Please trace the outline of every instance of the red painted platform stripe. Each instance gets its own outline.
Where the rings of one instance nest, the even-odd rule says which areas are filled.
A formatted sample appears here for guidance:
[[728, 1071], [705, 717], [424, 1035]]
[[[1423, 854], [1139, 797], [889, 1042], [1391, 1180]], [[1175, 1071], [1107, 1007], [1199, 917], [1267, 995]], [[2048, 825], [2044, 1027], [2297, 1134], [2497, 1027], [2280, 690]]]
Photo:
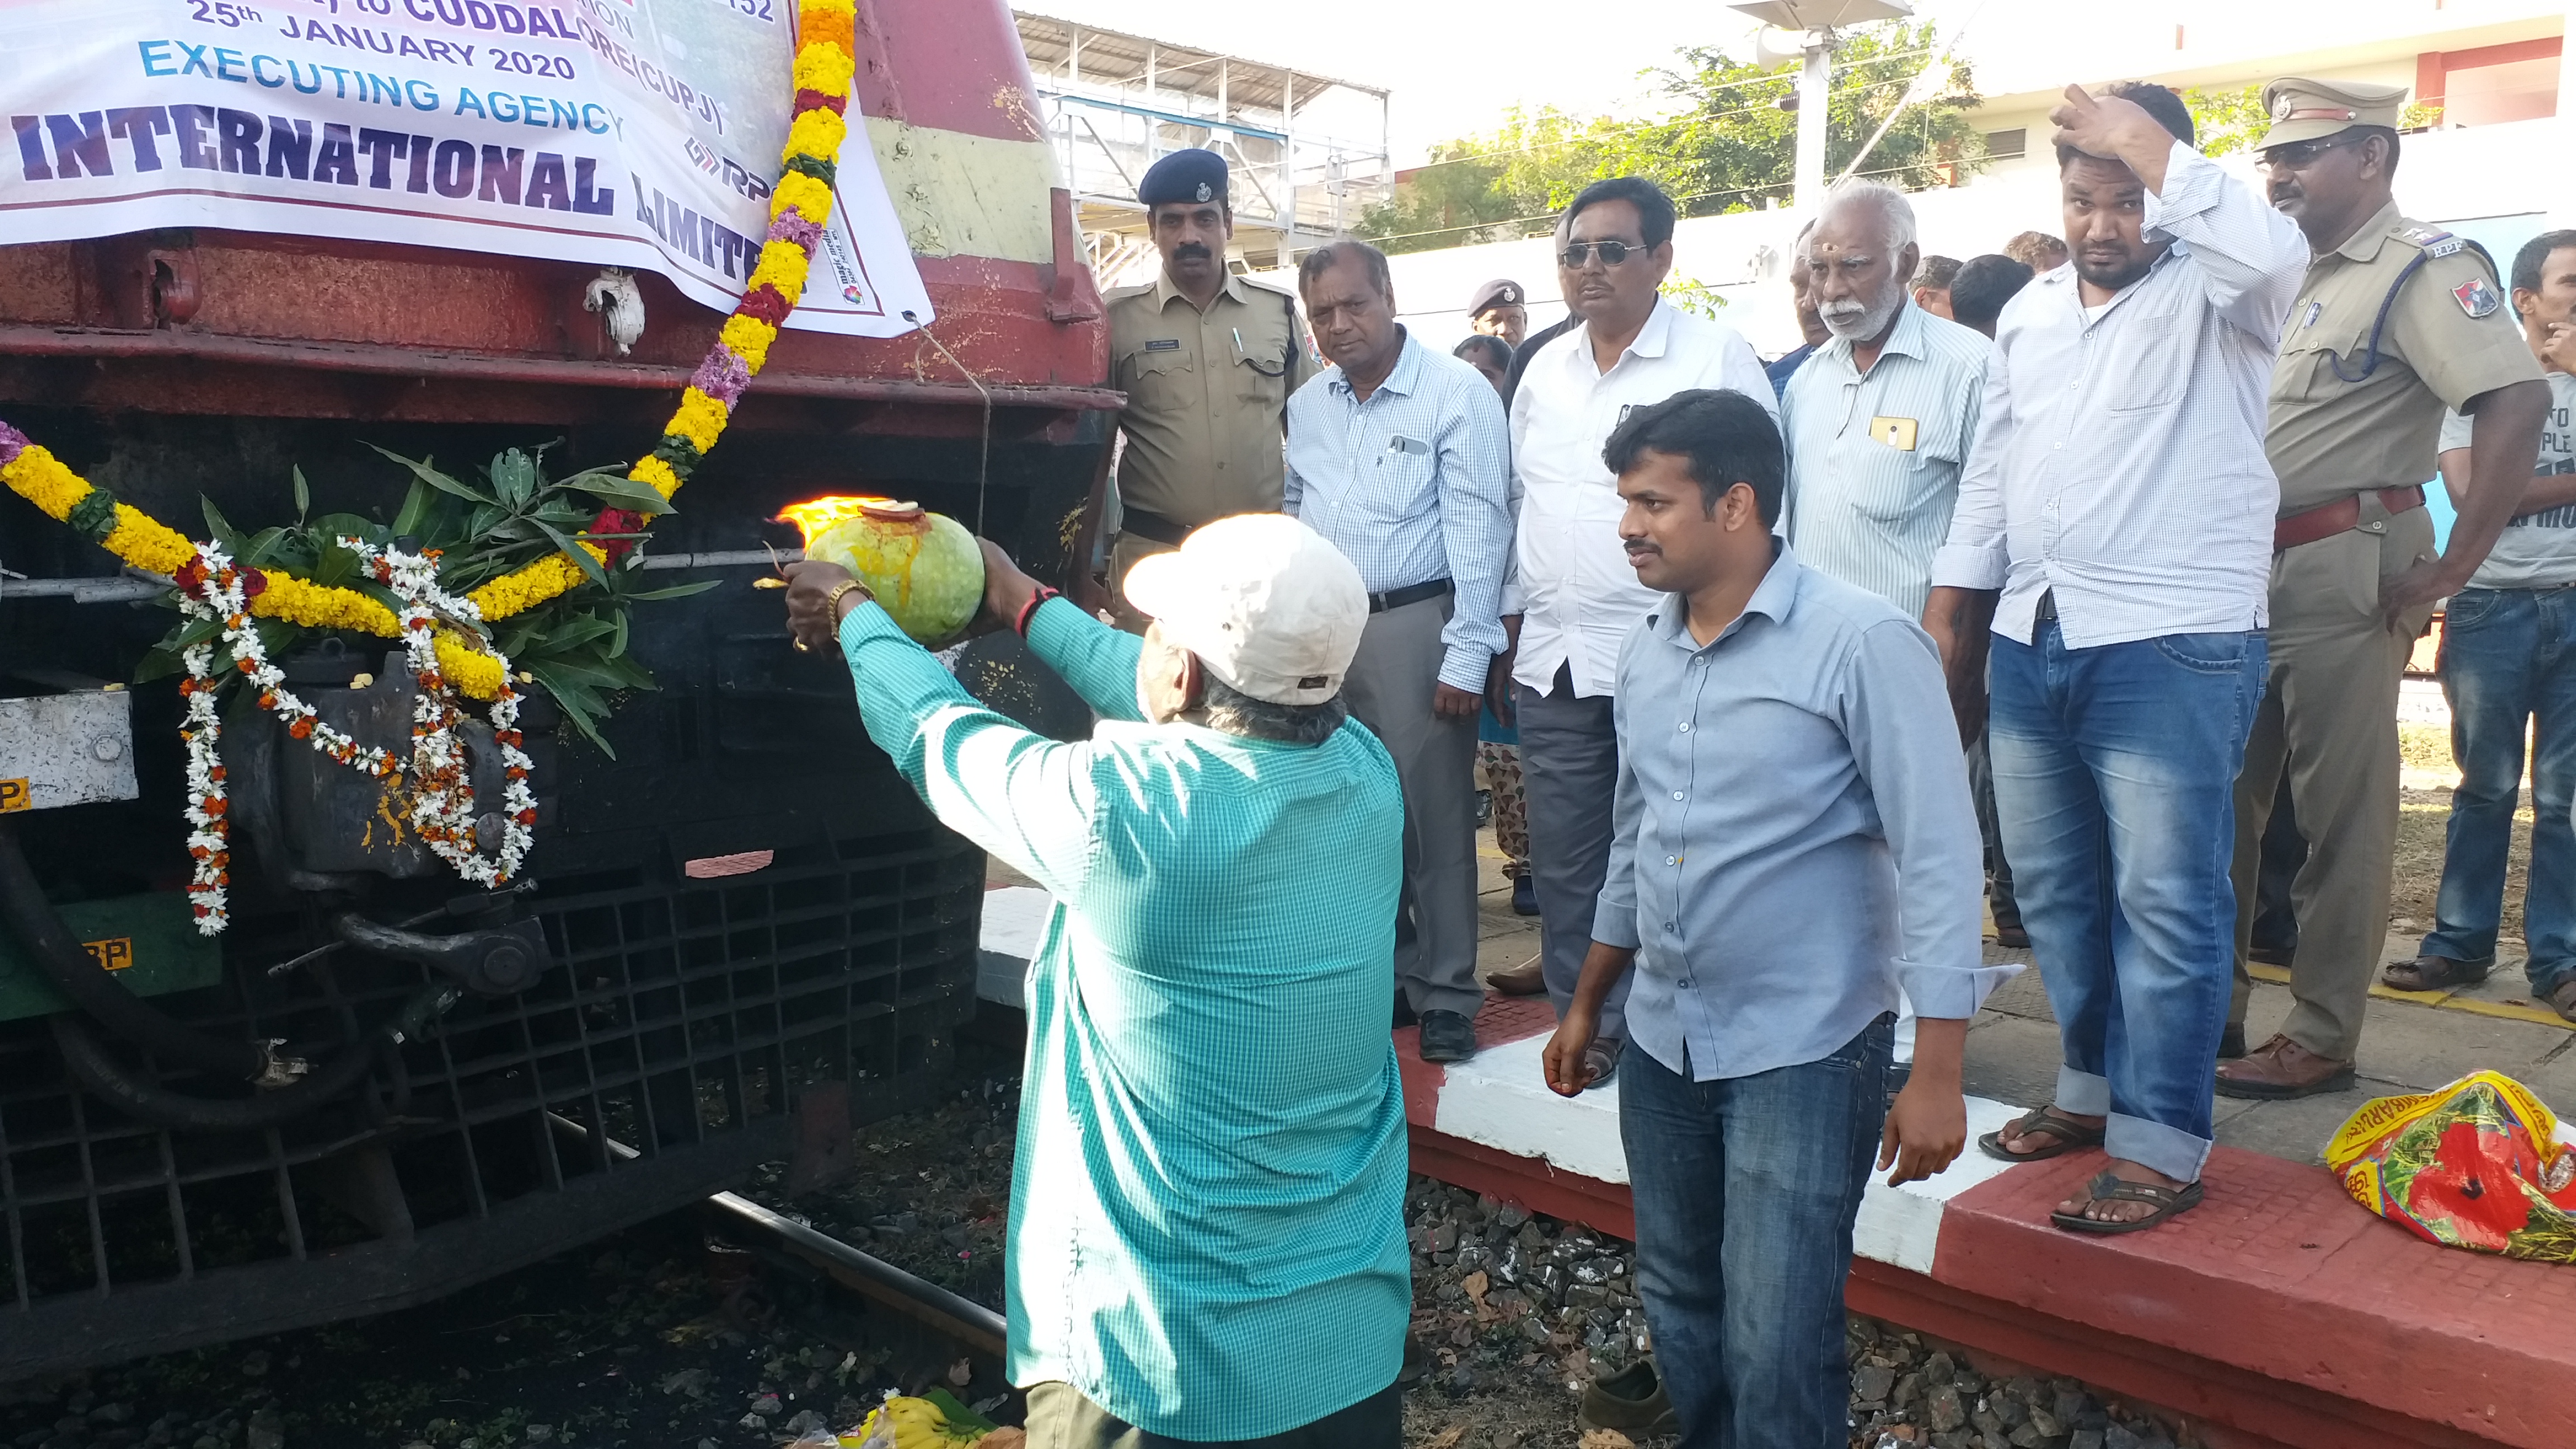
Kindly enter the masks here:
[[2094, 1339], [2171, 1351], [2257, 1376], [2288, 1404], [2308, 1394], [2368, 1407], [2387, 1423], [2386, 1436], [2321, 1438], [2295, 1433], [2296, 1423], [2231, 1418], [2295, 1444], [2443, 1443], [2436, 1429], [2472, 1441], [2560, 1449], [2576, 1440], [2576, 1270], [2433, 1246], [2367, 1214], [2322, 1169], [2221, 1146], [2207, 1164], [2205, 1204], [2155, 1232], [2105, 1238], [2063, 1233], [2047, 1223], [2047, 1211], [2103, 1165], [2094, 1153], [2017, 1169], [1952, 1199], [1943, 1219], [1933, 1278], [1989, 1303], [2055, 1321]]

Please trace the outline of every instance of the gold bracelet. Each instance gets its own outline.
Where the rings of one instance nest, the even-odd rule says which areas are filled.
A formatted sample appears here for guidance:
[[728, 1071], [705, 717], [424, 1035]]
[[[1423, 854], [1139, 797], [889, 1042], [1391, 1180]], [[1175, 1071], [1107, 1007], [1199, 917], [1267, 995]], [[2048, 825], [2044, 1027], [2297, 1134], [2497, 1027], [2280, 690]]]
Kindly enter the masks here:
[[839, 604], [844, 596], [854, 590], [864, 591], [865, 585], [857, 579], [849, 579], [835, 586], [829, 593], [826, 600], [826, 614], [835, 629], [840, 621]]

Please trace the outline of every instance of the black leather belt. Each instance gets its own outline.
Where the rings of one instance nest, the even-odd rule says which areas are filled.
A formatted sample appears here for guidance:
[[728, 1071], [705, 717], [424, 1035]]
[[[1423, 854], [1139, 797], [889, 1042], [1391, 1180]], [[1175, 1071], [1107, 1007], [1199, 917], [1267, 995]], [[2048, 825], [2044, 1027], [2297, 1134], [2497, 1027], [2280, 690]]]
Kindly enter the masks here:
[[1180, 547], [1194, 528], [1155, 514], [1128, 507], [1123, 513], [1120, 525], [1121, 533], [1132, 533], [1154, 542], [1176, 548]]
[[1374, 614], [1444, 596], [1452, 592], [1452, 581], [1444, 578], [1381, 593], [1369, 594], [1370, 613]]

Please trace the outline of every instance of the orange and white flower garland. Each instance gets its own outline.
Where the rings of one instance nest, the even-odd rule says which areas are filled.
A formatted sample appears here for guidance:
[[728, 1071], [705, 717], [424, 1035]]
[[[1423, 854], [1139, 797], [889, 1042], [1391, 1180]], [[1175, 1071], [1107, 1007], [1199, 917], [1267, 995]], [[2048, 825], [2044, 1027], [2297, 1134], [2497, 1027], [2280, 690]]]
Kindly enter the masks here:
[[[338, 762], [388, 780], [403, 768], [388, 752], [359, 746], [289, 692], [258, 641], [253, 614], [307, 628], [400, 635], [421, 688], [413, 727], [414, 822], [433, 849], [467, 879], [495, 885], [511, 879], [525, 855], [536, 816], [510, 669], [479, 625], [530, 609], [579, 585], [588, 574], [568, 553], [549, 554], [458, 599], [435, 589], [436, 559], [371, 550], [349, 539], [405, 605], [398, 618], [366, 594], [248, 568], [96, 489], [14, 428], [0, 422], [0, 482], [133, 568], [175, 577], [190, 617], [221, 619], [235, 667], [260, 690], [260, 705]], [[800, 297], [831, 212], [855, 61], [855, 0], [798, 0], [792, 117], [766, 235], [742, 299], [687, 387], [658, 444], [628, 475], [670, 498], [717, 441]], [[215, 935], [226, 924], [229, 845], [213, 645], [184, 650], [191, 856], [195, 863], [191, 897], [200, 932]], [[454, 739], [456, 693], [493, 700], [491, 719], [505, 766], [504, 833], [495, 859], [477, 851], [466, 759]], [[602, 535], [637, 531], [643, 518], [611, 508], [588, 531]], [[619, 548], [584, 538], [574, 546], [605, 564]]]
[[474, 602], [445, 593], [437, 584], [438, 553], [411, 554], [345, 537], [339, 540], [396, 596], [407, 660], [415, 676], [411, 821], [425, 843], [465, 880], [492, 888], [513, 879], [531, 846], [538, 808], [529, 782], [531, 765], [516, 725], [520, 697], [510, 682], [508, 660], [493, 649], [503, 677], [489, 714], [505, 777], [501, 838], [495, 857], [479, 852], [474, 795], [467, 756], [454, 731], [464, 716], [442, 675], [435, 628], [442, 618], [461, 632], [480, 634], [480, 613]]
[[[279, 718], [291, 738], [306, 740], [335, 761], [382, 779], [399, 773], [400, 767], [389, 752], [364, 745], [321, 721], [316, 711], [286, 688], [283, 673], [269, 660], [251, 617], [250, 599], [266, 587], [261, 571], [234, 563], [218, 546], [206, 544], [174, 575], [184, 616], [218, 623], [234, 668], [257, 693], [260, 706]], [[181, 734], [187, 748], [189, 849], [193, 864], [190, 892], [195, 923], [202, 934], [218, 934], [228, 922], [229, 846], [228, 800], [220, 754], [220, 719], [214, 704], [219, 687], [212, 642], [199, 642], [182, 652], [186, 673], [180, 687], [187, 706]]]
[[[442, 619], [457, 632], [480, 635], [476, 605], [437, 588], [437, 554], [414, 555], [345, 537], [338, 542], [352, 551], [399, 600], [402, 635], [416, 685], [409, 771], [413, 779], [411, 822], [426, 844], [466, 881], [493, 888], [514, 878], [531, 845], [537, 812], [523, 736], [517, 728], [519, 694], [508, 682], [508, 661], [494, 652], [504, 677], [490, 714], [505, 777], [501, 840], [494, 857], [480, 853], [468, 757], [455, 733], [464, 716], [440, 668], [437, 627]], [[220, 639], [236, 671], [292, 738], [304, 740], [336, 762], [380, 779], [398, 778], [406, 768], [389, 750], [363, 745], [320, 719], [318, 712], [287, 689], [282, 671], [269, 660], [251, 617], [250, 600], [266, 583], [259, 570], [237, 565], [217, 547], [205, 544], [176, 576], [184, 615], [221, 623]], [[221, 725], [215, 702], [222, 683], [213, 640], [184, 650], [182, 739], [186, 743], [192, 912], [200, 934], [217, 935], [227, 926], [230, 844], [228, 789], [220, 754]]]

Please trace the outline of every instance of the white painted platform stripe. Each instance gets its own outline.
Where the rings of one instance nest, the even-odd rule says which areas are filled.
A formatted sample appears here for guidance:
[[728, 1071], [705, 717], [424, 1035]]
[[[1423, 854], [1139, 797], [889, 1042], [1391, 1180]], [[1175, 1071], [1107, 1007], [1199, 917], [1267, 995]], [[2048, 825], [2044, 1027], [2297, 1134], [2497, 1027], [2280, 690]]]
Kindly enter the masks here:
[[1025, 981], [1029, 962], [1037, 948], [1052, 909], [1052, 895], [1040, 887], [1015, 886], [989, 890], [984, 894], [979, 956], [978, 998], [1025, 1010]]
[[[1616, 1083], [1569, 1100], [1546, 1089], [1540, 1061], [1546, 1038], [1535, 1037], [1484, 1049], [1471, 1061], [1448, 1066], [1435, 1112], [1436, 1131], [1516, 1156], [1545, 1160], [1554, 1167], [1605, 1182], [1629, 1182], [1620, 1134]], [[1975, 1136], [1997, 1129], [2024, 1109], [1980, 1097], [1967, 1098], [1969, 1146], [1949, 1168], [1929, 1180], [1891, 1188], [1874, 1172], [1855, 1227], [1855, 1252], [1863, 1257], [1928, 1274], [1936, 1251], [1943, 1205], [1951, 1198], [2013, 1166], [1986, 1156], [1973, 1145]]]
[[[1435, 1129], [1442, 1134], [1607, 1183], [1629, 1182], [1620, 1133], [1616, 1083], [1569, 1100], [1546, 1089], [1541, 1061], [1546, 1039], [1543, 1035], [1486, 1048], [1468, 1062], [1448, 1065], [1434, 1112]], [[1855, 1255], [1929, 1275], [1936, 1255], [1944, 1206], [1949, 1200], [2013, 1167], [1979, 1152], [1973, 1139], [2002, 1126], [2025, 1109], [1972, 1095], [1967, 1098], [1968, 1146], [1949, 1168], [1929, 1180], [1892, 1188], [1874, 1171], [1855, 1226]], [[1025, 973], [1053, 906], [1047, 891], [1029, 887], [1006, 887], [985, 893], [978, 996], [998, 1004], [1024, 1008]]]

